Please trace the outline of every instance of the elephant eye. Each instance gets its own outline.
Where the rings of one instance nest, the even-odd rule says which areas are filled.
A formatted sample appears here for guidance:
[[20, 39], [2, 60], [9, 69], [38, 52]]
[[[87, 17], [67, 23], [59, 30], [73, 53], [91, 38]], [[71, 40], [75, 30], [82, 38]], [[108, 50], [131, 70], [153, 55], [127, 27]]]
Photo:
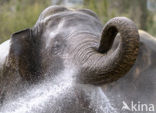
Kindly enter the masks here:
[[52, 44], [51, 51], [53, 55], [59, 54], [63, 52], [65, 47], [65, 40], [61, 37], [56, 36], [52, 41]]

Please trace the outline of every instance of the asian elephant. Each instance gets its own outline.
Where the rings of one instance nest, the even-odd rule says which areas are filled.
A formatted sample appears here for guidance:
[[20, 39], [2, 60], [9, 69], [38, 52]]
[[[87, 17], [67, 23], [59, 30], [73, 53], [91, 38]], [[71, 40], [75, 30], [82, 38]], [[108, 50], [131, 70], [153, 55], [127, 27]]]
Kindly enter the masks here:
[[[148, 105], [148, 110], [155, 110], [155, 106], [151, 106], [148, 104], [156, 104], [156, 84], [155, 80], [156, 64], [155, 59], [156, 53], [156, 40], [144, 31], [138, 31], [138, 30], [134, 22], [125, 17], [116, 17], [110, 20], [103, 26], [95, 13], [87, 9], [74, 10], [61, 6], [50, 6], [43, 11], [36, 23], [33, 27], [14, 33], [9, 40], [0, 45], [0, 113], [123, 113], [135, 113], [138, 108], [132, 109], [129, 104], [133, 101], [141, 106], [142, 102]], [[147, 113], [146, 109], [140, 109], [141, 113]], [[124, 105], [128, 105], [127, 109]]]

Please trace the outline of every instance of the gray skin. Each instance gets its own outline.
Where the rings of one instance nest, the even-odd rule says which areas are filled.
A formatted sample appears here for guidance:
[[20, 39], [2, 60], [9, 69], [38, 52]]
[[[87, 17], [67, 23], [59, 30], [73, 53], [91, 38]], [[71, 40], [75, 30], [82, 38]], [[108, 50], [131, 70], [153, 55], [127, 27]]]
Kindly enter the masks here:
[[[105, 86], [103, 89], [106, 94], [110, 100], [116, 103], [118, 102], [118, 104], [116, 104], [116, 107], [120, 107], [124, 104], [121, 102], [125, 101], [127, 104], [131, 104], [132, 100], [135, 104], [136, 103], [147, 104], [149, 107], [150, 103], [154, 105], [154, 109], [153, 113], [155, 113], [156, 108], [156, 64], [155, 57], [156, 59], [156, 41], [155, 37], [152, 36], [144, 31], [140, 30], [139, 29], [140, 40], [140, 44], [139, 53], [137, 57], [135, 65], [131, 68], [131, 69], [124, 77], [113, 83]], [[126, 111], [126, 113], [138, 113], [138, 111], [134, 112], [136, 111]], [[139, 111], [142, 113], [146, 113], [149, 111], [145, 111], [145, 108], [144, 111]], [[118, 38], [117, 36], [116, 41], [118, 44]], [[115, 49], [116, 45], [116, 43], [114, 46]]]
[[[58, 6], [51, 6], [42, 12], [37, 22], [33, 28], [24, 30], [13, 34], [10, 40], [4, 43], [0, 47], [0, 54], [4, 57], [0, 57], [1, 74], [0, 83], [0, 90], [1, 88], [0, 96], [1, 104], [0, 113], [70, 113], [121, 113], [122, 101], [124, 101], [128, 103], [133, 100], [148, 103], [155, 104], [155, 82], [154, 69], [155, 71], [154, 58], [155, 53], [154, 48], [156, 44], [150, 36], [140, 32], [141, 41], [139, 43], [139, 33], [134, 23], [130, 20], [124, 17], [115, 17], [105, 24], [104, 29], [95, 13], [89, 10], [84, 9], [82, 10], [74, 10]], [[7, 53], [3, 52], [1, 48], [6, 49]], [[137, 56], [139, 50], [139, 55]], [[129, 70], [130, 72], [126, 74]]]

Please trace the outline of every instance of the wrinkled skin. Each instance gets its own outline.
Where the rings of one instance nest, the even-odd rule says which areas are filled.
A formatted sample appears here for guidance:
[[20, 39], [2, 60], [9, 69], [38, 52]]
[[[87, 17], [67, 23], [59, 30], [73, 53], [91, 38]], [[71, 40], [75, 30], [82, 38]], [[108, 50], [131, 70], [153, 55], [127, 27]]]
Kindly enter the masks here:
[[[33, 28], [24, 30], [13, 34], [11, 39], [0, 45], [0, 72], [1, 76], [0, 81], [0, 112], [5, 113], [65, 113], [121, 113], [122, 101], [129, 102], [134, 100], [146, 103], [156, 104], [155, 97], [156, 92], [155, 89], [156, 86], [154, 73], [155, 67], [154, 57], [155, 53], [154, 49], [156, 44], [155, 39], [143, 32], [140, 32], [140, 43], [139, 40], [139, 35], [135, 24], [129, 19], [122, 17], [114, 18], [103, 27], [95, 14], [89, 10], [74, 10], [62, 7], [54, 6], [48, 8], [42, 12], [37, 22]], [[137, 57], [139, 47], [140, 45], [139, 54]], [[118, 31], [119, 33], [115, 39], [115, 37]], [[135, 62], [136, 56], [137, 58], [136, 63]]]
[[[105, 86], [105, 88], [103, 88], [104, 92], [106, 92], [110, 100], [117, 104], [116, 105], [116, 106], [121, 108], [122, 105], [123, 107], [123, 103], [121, 102], [125, 101], [127, 104], [131, 104], [132, 100], [135, 103], [141, 102], [140, 103], [149, 105], [150, 104], [156, 105], [156, 64], [155, 60], [156, 52], [155, 47], [156, 49], [156, 39], [144, 31], [139, 30], [140, 40], [140, 47], [138, 56], [135, 64], [132, 68], [124, 77], [113, 83]], [[143, 112], [142, 110], [141, 113], [146, 113], [149, 111], [145, 111], [145, 108]], [[133, 111], [134, 112], [129, 111], [128, 113], [137, 113], [138, 111], [137, 112]], [[116, 42], [118, 39], [119, 38], [116, 38]], [[152, 112], [155, 113], [155, 112], [156, 111]]]

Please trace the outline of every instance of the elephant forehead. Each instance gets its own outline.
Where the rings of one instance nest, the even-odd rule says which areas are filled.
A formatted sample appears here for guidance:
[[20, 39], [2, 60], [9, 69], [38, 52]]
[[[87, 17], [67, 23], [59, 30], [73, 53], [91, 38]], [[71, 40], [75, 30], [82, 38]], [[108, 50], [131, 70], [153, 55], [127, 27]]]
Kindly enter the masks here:
[[63, 6], [51, 6], [47, 8], [43, 11], [42, 12], [39, 17], [37, 23], [38, 23], [43, 20], [44, 20], [48, 17], [56, 14], [63, 15], [62, 13], [66, 13], [71, 12], [69, 13], [73, 12], [82, 13], [86, 15], [88, 15], [95, 18], [99, 20], [99, 19], [95, 13], [93, 11], [85, 9], [75, 10], [76, 9], [67, 8]]
[[100, 22], [95, 18], [90, 16], [90, 15], [77, 11], [71, 12], [73, 11], [69, 12], [61, 13], [49, 16], [44, 19], [45, 20], [40, 21], [44, 27], [43, 38], [44, 36], [44, 41], [46, 41], [46, 47], [50, 47], [48, 46], [52, 44], [51, 43], [52, 39], [58, 38], [59, 37], [65, 39], [69, 39], [68, 37], [73, 34], [80, 32], [88, 32], [96, 34], [100, 34], [102, 29], [102, 26]]
[[49, 16], [60, 12], [68, 11], [70, 10], [65, 7], [61, 6], [51, 6], [47, 8], [40, 14], [39, 19], [40, 20], [41, 20]]

